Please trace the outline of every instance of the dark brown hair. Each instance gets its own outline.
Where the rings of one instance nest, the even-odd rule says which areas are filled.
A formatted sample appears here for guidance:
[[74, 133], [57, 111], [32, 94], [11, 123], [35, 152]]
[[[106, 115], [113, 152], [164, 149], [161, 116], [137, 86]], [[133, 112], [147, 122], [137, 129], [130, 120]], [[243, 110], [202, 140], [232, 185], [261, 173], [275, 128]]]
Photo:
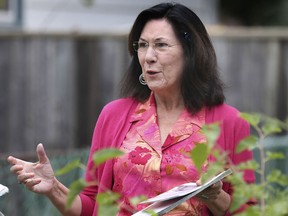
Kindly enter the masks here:
[[131, 97], [140, 102], [143, 102], [149, 98], [151, 91], [147, 86], [141, 85], [138, 79], [142, 71], [138, 58], [137, 53], [133, 48], [132, 43], [138, 40], [145, 25], [148, 21], [158, 19], [165, 19], [171, 24], [174, 31], [184, 50], [185, 62], [182, 80], [181, 83], [181, 92], [184, 99], [185, 107], [193, 114], [200, 110], [204, 106], [210, 107], [223, 103], [225, 99], [223, 91], [223, 84], [219, 77], [215, 52], [207, 32], [202, 22], [195, 13], [185, 6], [177, 3], [162, 3], [143, 11], [139, 14], [134, 23], [130, 32], [128, 40], [128, 46], [129, 52], [132, 58], [130, 65], [122, 81], [122, 94], [126, 97]]

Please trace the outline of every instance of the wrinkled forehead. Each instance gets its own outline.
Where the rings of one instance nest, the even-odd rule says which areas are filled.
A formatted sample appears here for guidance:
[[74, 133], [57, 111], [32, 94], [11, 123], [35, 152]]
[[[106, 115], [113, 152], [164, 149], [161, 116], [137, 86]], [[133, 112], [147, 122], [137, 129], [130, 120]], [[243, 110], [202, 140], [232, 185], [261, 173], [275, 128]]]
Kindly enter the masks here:
[[153, 19], [148, 21], [147, 21], [143, 28], [139, 39], [147, 40], [151, 41], [170, 40], [174, 41], [177, 40], [173, 27], [166, 19]]

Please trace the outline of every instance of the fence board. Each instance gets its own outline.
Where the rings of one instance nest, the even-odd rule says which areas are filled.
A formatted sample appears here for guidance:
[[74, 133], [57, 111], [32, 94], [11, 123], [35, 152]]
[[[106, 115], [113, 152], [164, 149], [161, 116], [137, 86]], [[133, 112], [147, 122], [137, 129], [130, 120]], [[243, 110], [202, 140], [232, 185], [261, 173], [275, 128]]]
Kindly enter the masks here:
[[279, 61], [280, 44], [274, 41], [254, 39], [237, 41], [217, 38], [214, 42], [219, 62], [220, 71], [223, 79], [227, 86], [226, 90], [227, 102], [235, 106], [244, 111], [252, 112], [253, 110], [277, 117], [277, 94], [278, 78], [280, 74]]

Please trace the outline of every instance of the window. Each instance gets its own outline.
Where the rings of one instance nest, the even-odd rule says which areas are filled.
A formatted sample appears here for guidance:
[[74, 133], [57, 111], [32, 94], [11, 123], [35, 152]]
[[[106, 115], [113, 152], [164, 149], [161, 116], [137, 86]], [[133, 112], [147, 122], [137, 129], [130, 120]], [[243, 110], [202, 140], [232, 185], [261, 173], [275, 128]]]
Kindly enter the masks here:
[[21, 1], [23, 0], [0, 0], [0, 27], [15, 27], [20, 25], [21, 21]]

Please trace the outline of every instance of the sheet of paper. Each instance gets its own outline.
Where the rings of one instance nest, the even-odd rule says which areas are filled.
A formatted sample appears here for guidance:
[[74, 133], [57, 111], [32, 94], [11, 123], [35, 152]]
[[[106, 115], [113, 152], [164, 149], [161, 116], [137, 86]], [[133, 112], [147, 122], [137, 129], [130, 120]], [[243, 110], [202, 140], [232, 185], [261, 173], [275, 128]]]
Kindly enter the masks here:
[[5, 185], [0, 184], [0, 196], [2, 196], [7, 193], [9, 192], [9, 191], [8, 187], [4, 186]]
[[140, 203], [148, 203], [162, 201], [172, 199], [181, 196], [187, 195], [187, 194], [197, 190], [199, 187], [196, 183], [190, 182], [192, 183], [186, 183], [173, 188], [172, 189], [157, 196], [149, 199], [142, 202]]
[[132, 215], [133, 216], [149, 216], [149, 210], [151, 210], [158, 215], [162, 215], [170, 211], [182, 203], [193, 197], [210, 186], [221, 180], [228, 175], [232, 173], [232, 169], [229, 169], [222, 172], [204, 184], [200, 186], [197, 186], [196, 183], [186, 183], [178, 186], [174, 188], [155, 197], [154, 197], [140, 203], [153, 203], [149, 205], [149, 206], [142, 210]]

